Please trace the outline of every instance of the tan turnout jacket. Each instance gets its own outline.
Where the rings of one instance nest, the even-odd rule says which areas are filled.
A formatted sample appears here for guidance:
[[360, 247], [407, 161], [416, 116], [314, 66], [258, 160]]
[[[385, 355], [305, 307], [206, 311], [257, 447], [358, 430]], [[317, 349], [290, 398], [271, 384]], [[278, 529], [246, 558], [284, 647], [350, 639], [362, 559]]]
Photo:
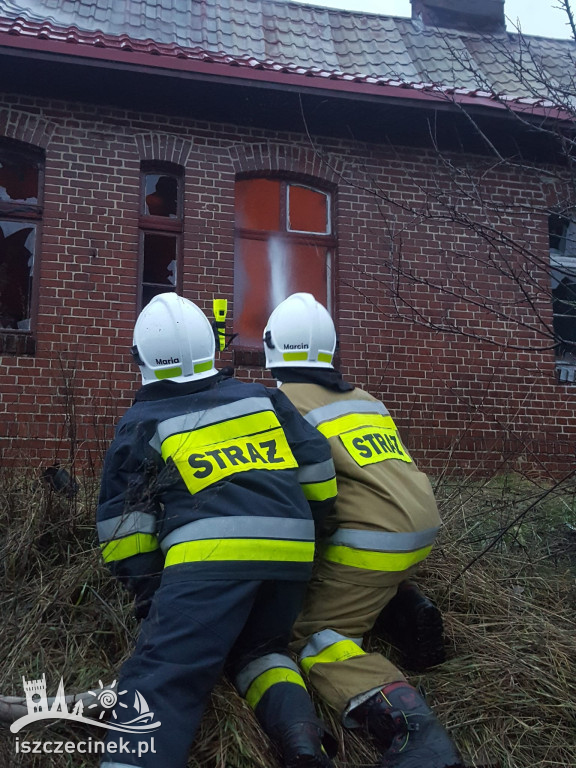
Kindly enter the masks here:
[[[385, 572], [405, 570], [421, 560], [428, 554], [440, 523], [440, 518], [430, 481], [418, 468], [410, 456], [387, 409], [378, 400], [359, 388], [346, 392], [336, 391], [320, 385], [308, 383], [283, 383], [281, 389], [310, 423], [329, 439], [337, 477], [338, 497], [327, 527], [333, 531], [340, 529], [388, 533], [419, 534], [411, 538], [402, 537], [398, 544], [394, 543], [388, 560], [369, 555], [355, 559], [353, 555], [338, 557], [338, 552], [332, 551], [336, 558], [328, 556], [328, 560], [375, 573], [381, 561]], [[359, 541], [361, 550], [387, 552], [386, 540], [365, 537]], [[328, 546], [338, 546], [343, 540], [341, 536], [328, 540]], [[346, 544], [354, 549], [355, 540], [351, 539]]]

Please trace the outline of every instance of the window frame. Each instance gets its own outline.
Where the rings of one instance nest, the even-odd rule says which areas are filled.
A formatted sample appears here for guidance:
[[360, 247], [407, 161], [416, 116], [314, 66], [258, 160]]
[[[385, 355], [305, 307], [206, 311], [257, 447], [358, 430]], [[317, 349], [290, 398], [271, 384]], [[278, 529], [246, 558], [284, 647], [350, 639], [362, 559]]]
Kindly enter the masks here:
[[[307, 180], [283, 174], [249, 174], [236, 176], [235, 183], [253, 180], [265, 180], [276, 181], [280, 183], [279, 196], [280, 205], [279, 220], [284, 229], [272, 230], [255, 229], [238, 226], [235, 222], [234, 232], [235, 254], [239, 239], [268, 241], [275, 236], [279, 236], [296, 245], [313, 245], [320, 246], [326, 250], [326, 303], [328, 311], [332, 313], [335, 293], [335, 274], [334, 269], [338, 240], [335, 231], [335, 191], [316, 180]], [[325, 196], [327, 200], [327, 233], [320, 233], [289, 229], [289, 195], [291, 186], [302, 187]], [[234, 365], [264, 367], [264, 351], [242, 342], [234, 341], [232, 346], [234, 355]]]
[[20, 160], [25, 164], [35, 164], [38, 170], [37, 203], [29, 203], [21, 201], [0, 201], [0, 220], [23, 224], [30, 223], [35, 227], [34, 246], [34, 257], [31, 275], [31, 290], [28, 298], [30, 327], [25, 329], [21, 328], [0, 328], [0, 354], [20, 356], [24, 355], [33, 356], [36, 351], [35, 335], [38, 315], [39, 281], [39, 264], [40, 260], [44, 206], [45, 170], [45, 154], [42, 148], [13, 139], [0, 137], [0, 156], [10, 160]]
[[[138, 313], [144, 308], [143, 297], [145, 286], [154, 284], [144, 282], [145, 255], [144, 248], [145, 239], [147, 234], [163, 235], [175, 238], [176, 242], [175, 250], [176, 264], [176, 281], [173, 287], [163, 292], [172, 292], [182, 294], [183, 247], [184, 217], [184, 167], [166, 162], [142, 161], [140, 171], [138, 236], [138, 291], [136, 308]], [[148, 175], [170, 176], [177, 178], [177, 213], [175, 217], [150, 214], [146, 213], [146, 179]]]
[[[576, 227], [576, 211], [568, 215], [553, 213], [549, 216], [548, 225], [550, 242], [549, 251], [549, 266], [551, 283], [553, 278], [552, 271], [558, 271], [563, 274], [574, 278], [574, 282], [576, 286], [576, 239], [573, 247], [574, 255], [566, 255], [565, 248], [561, 249], [552, 246], [552, 237], [557, 238], [560, 243], [566, 243], [567, 230], [572, 222]], [[559, 381], [563, 383], [576, 383], [576, 342], [574, 342], [574, 351], [567, 351], [559, 355], [558, 344], [554, 346], [555, 366]], [[551, 285], [551, 295], [553, 330], [556, 336], [556, 317], [561, 317], [553, 312], [555, 299], [554, 293], [555, 287]], [[562, 235], [553, 231], [554, 220], [563, 220], [566, 230]], [[576, 325], [576, 316], [572, 319]]]

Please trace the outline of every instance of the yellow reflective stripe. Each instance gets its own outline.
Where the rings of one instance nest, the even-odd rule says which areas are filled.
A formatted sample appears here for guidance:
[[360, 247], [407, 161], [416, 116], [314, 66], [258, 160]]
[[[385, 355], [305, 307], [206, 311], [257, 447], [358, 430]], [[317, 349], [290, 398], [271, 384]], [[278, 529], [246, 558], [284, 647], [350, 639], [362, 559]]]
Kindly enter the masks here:
[[272, 411], [264, 411], [243, 416], [205, 427], [169, 436], [162, 442], [162, 455], [165, 461], [170, 457], [176, 465], [189, 491], [193, 494], [232, 475], [253, 470], [278, 470], [296, 468], [297, 464], [276, 414]]
[[288, 353], [283, 353], [283, 357], [284, 361], [304, 361], [308, 360], [308, 352], [286, 352]]
[[403, 571], [425, 559], [432, 549], [432, 545], [410, 552], [403, 553], [391, 552], [381, 552], [356, 549], [344, 546], [330, 545], [322, 552], [322, 556], [328, 561], [367, 570], [390, 572]]
[[328, 663], [341, 662], [359, 656], [366, 654], [353, 640], [342, 640], [331, 645], [321, 651], [316, 655], [303, 658], [299, 663], [307, 675], [311, 667], [318, 663]]
[[157, 370], [154, 372], [157, 379], [161, 380], [173, 377], [182, 376], [182, 367], [176, 367], [174, 368], [159, 370]]
[[101, 545], [102, 555], [105, 563], [121, 560], [141, 553], [150, 552], [160, 548], [155, 534], [136, 533], [123, 538], [111, 541]]
[[191, 448], [209, 445], [240, 437], [260, 433], [280, 426], [277, 416], [273, 411], [269, 410], [246, 415], [204, 427], [195, 428], [189, 431], [173, 435], [165, 439], [162, 444], [162, 456], [170, 455], [169, 447], [177, 447], [185, 442], [187, 447]]
[[204, 362], [195, 364], [194, 367], [194, 373], [201, 373], [210, 370], [213, 366], [213, 360], [209, 360]]
[[343, 433], [357, 428], [368, 427], [377, 427], [391, 429], [395, 429], [395, 425], [392, 417], [374, 413], [354, 413], [339, 417], [329, 421], [319, 424], [317, 428], [327, 438], [338, 436]]
[[314, 542], [289, 541], [266, 539], [253, 539], [211, 539], [187, 542], [171, 546], [166, 556], [165, 567], [186, 562], [211, 561], [268, 561], [291, 562], [312, 562], [314, 555]]
[[332, 363], [333, 356], [332, 355], [328, 353], [324, 353], [320, 352], [319, 354], [318, 352], [318, 362]]
[[313, 483], [305, 483], [300, 485], [305, 495], [306, 499], [316, 501], [323, 501], [327, 499], [336, 497], [337, 493], [337, 482], [335, 477], [331, 479], [323, 482]]
[[371, 426], [353, 430], [339, 436], [345, 448], [360, 467], [390, 459], [400, 460], [412, 464], [412, 459], [403, 448], [398, 432], [394, 429], [386, 429]]
[[305, 684], [301, 676], [293, 670], [286, 668], [274, 668], [262, 673], [253, 681], [249, 687], [245, 697], [247, 702], [253, 710], [255, 709], [264, 694], [274, 685], [280, 683], [289, 683], [298, 685], [306, 689]]

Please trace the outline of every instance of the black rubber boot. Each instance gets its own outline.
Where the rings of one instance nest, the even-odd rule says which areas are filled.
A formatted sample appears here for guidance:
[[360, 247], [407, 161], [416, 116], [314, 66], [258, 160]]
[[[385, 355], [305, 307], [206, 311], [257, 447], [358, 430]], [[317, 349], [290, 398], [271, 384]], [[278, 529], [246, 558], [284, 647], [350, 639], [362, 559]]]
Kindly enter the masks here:
[[404, 682], [396, 682], [387, 686], [353, 711], [353, 715], [368, 731], [383, 751], [379, 768], [465, 768], [461, 757], [444, 729], [416, 689]]
[[333, 768], [333, 764], [323, 746], [323, 738], [329, 737], [330, 747], [336, 748], [336, 743], [332, 736], [323, 732], [321, 728], [309, 722], [303, 722], [294, 724], [282, 732], [278, 740], [278, 744], [280, 749], [284, 768]]
[[400, 584], [396, 595], [383, 610], [375, 623], [374, 630], [377, 634], [386, 638], [403, 653], [402, 666], [407, 669], [415, 671], [422, 671], [442, 663], [445, 659], [442, 616], [436, 605], [422, 593], [416, 584], [410, 581], [405, 581]]

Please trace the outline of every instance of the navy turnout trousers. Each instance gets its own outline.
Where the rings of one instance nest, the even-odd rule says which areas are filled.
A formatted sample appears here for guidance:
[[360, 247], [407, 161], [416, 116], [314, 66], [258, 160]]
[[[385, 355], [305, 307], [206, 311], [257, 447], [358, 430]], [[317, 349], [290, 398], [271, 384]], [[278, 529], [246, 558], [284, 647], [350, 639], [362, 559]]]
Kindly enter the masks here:
[[[301, 607], [307, 584], [303, 581], [198, 580], [198, 570], [192, 576], [185, 564], [166, 569], [147, 618], [143, 623], [134, 653], [121, 669], [117, 689], [119, 698], [109, 724], [125, 723], [139, 716], [133, 705], [137, 700], [142, 706], [142, 696], [154, 716], [149, 722], [161, 722], [153, 733], [133, 734], [109, 729], [106, 741], [107, 751], [100, 768], [127, 768], [133, 766], [144, 768], [185, 768], [192, 743], [211, 692], [225, 669], [253, 708], [264, 730], [272, 740], [297, 721], [318, 723], [313, 706], [296, 665], [286, 654], [292, 626]], [[155, 751], [146, 752], [146, 741]]]

